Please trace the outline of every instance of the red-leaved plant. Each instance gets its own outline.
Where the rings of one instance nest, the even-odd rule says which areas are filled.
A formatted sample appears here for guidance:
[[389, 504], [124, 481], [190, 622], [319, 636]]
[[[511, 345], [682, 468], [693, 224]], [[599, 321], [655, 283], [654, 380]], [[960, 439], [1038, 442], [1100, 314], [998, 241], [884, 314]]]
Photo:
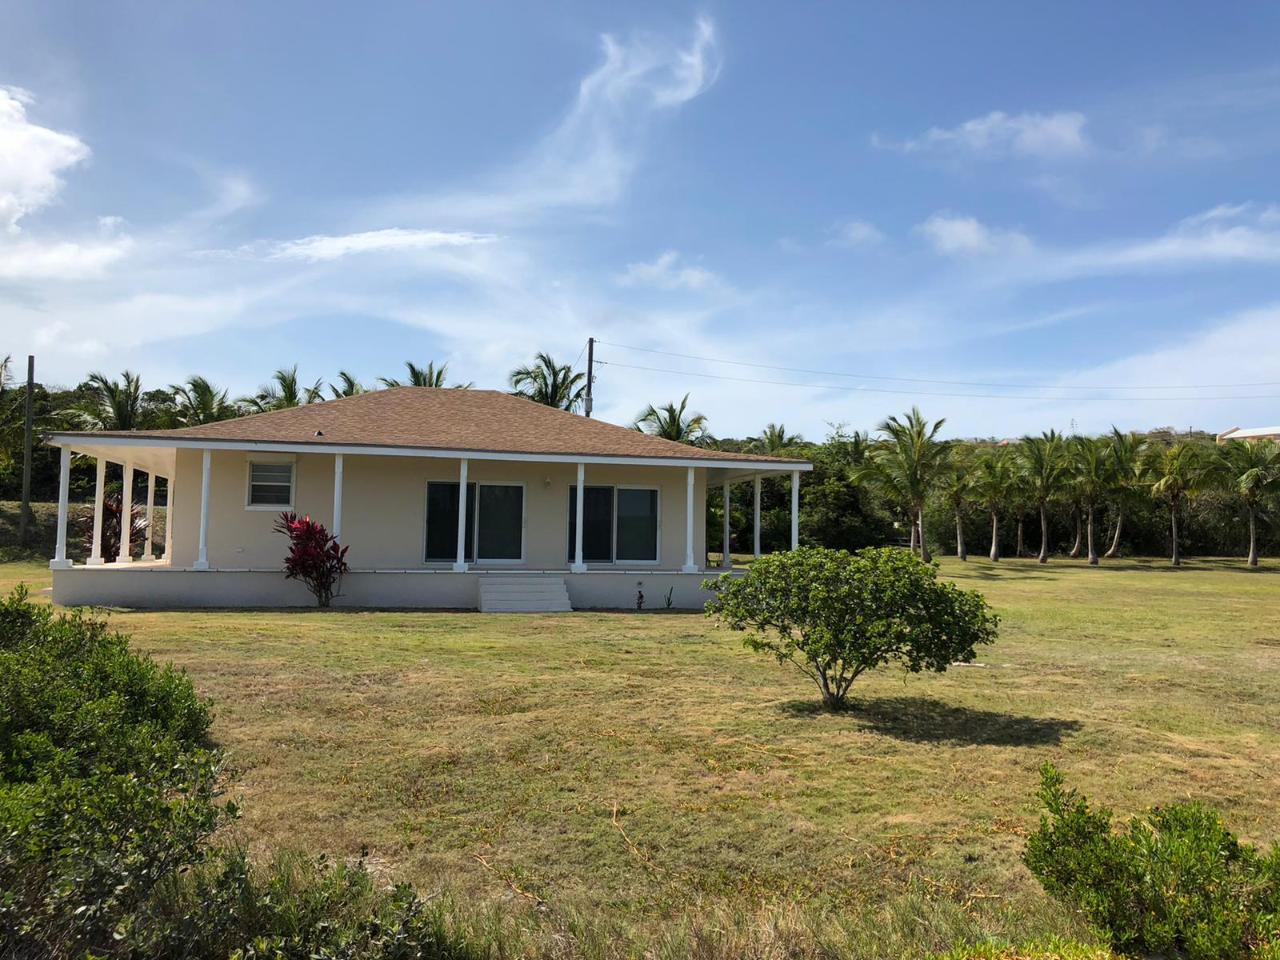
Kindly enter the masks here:
[[294, 512], [282, 512], [273, 529], [289, 537], [291, 549], [285, 559], [286, 579], [300, 579], [316, 597], [320, 607], [328, 607], [332, 597], [340, 587], [342, 577], [349, 569], [345, 559], [348, 548], [340, 545], [321, 523], [314, 521], [308, 516], [300, 517]]

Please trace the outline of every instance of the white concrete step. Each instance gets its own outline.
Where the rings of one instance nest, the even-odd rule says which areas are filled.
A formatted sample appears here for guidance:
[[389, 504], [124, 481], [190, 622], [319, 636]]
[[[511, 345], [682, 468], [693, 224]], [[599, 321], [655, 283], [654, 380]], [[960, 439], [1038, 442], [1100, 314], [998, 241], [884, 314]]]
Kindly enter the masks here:
[[486, 575], [479, 578], [479, 608], [481, 612], [568, 612], [572, 610], [564, 577], [535, 575]]

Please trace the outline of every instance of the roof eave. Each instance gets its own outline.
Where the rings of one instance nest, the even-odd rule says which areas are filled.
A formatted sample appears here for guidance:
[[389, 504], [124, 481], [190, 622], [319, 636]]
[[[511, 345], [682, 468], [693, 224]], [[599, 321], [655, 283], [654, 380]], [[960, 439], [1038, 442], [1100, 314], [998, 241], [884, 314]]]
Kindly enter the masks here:
[[60, 447], [122, 447], [232, 450], [295, 453], [321, 453], [358, 455], [513, 461], [552, 463], [667, 466], [684, 467], [717, 467], [759, 472], [810, 472], [814, 468], [810, 461], [771, 458], [747, 459], [708, 457], [649, 456], [527, 452], [396, 446], [374, 444], [330, 443], [234, 440], [167, 436], [122, 436], [117, 434], [88, 432], [52, 432], [44, 438], [48, 444]]

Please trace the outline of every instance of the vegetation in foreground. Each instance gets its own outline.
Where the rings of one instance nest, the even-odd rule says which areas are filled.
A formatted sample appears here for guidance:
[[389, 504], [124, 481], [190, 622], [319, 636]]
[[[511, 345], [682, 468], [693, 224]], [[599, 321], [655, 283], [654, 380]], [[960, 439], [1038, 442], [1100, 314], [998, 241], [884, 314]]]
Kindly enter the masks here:
[[[209, 715], [187, 679], [128, 652], [123, 638], [80, 614], [58, 614], [17, 594], [0, 606], [0, 663], [6, 714], [0, 725], [0, 888], [1, 954], [76, 957], [88, 950], [111, 957], [469, 957], [494, 956], [919, 957], [949, 948], [946, 958], [1104, 958], [1106, 950], [1051, 935], [1085, 932], [1073, 917], [1034, 899], [966, 897], [920, 871], [898, 891], [789, 906], [762, 889], [760, 897], [699, 897], [638, 928], [619, 905], [585, 913], [539, 894], [523, 876], [500, 876], [517, 907], [486, 907], [451, 885], [434, 886], [426, 901], [408, 887], [385, 884], [394, 868], [364, 850], [352, 863], [283, 853], [253, 864], [239, 845], [212, 846], [212, 830], [234, 812], [217, 804], [221, 755], [208, 741]], [[1173, 804], [1153, 811], [1122, 834], [1113, 832], [1108, 811], [1092, 809], [1046, 765], [1040, 794], [1050, 812], [1028, 842], [1015, 844], [1046, 889], [1093, 920], [1120, 949], [1196, 958], [1266, 956], [1276, 932], [1280, 877], [1275, 854], [1264, 857], [1226, 831], [1218, 814], [1196, 804]], [[629, 873], [660, 867], [661, 849], [634, 840], [614, 806], [611, 820], [634, 858]], [[978, 862], [977, 834], [953, 838], [966, 847], [965, 866]], [[668, 625], [681, 617], [628, 617]], [[473, 854], [489, 871], [501, 871], [488, 857]]]
[[1280, 846], [1265, 854], [1249, 844], [1240, 842], [1215, 811], [1195, 802], [1155, 807], [1117, 833], [1109, 809], [1093, 809], [1077, 791], [1067, 789], [1063, 775], [1049, 762], [1043, 766], [1040, 797], [1048, 812], [1028, 842], [1024, 861], [1050, 894], [1080, 910], [1119, 950], [1135, 954], [1185, 957], [1189, 960], [1227, 960], [1280, 950]]
[[[1272, 788], [1280, 750], [1274, 684], [1280, 653], [1274, 565], [1253, 573], [1234, 562], [1084, 564], [942, 560], [943, 576], [982, 592], [1001, 617], [1001, 635], [973, 664], [938, 675], [874, 671], [855, 683], [856, 713], [818, 711], [810, 681], [744, 650], [739, 637], [687, 614], [511, 616], [354, 612], [116, 612], [111, 622], [159, 660], [176, 662], [218, 706], [213, 731], [235, 769], [243, 813], [230, 832], [266, 866], [271, 849], [327, 850], [343, 862], [361, 857], [377, 879], [403, 878], [459, 919], [531, 953], [804, 956], [818, 943], [840, 942], [848, 956], [917, 957], [988, 937], [1019, 945], [1050, 934], [1088, 939], [1080, 922], [1050, 900], [1021, 862], [1027, 836], [1036, 829], [1039, 766], [1053, 759], [1090, 798], [1128, 819], [1152, 806], [1194, 799], [1218, 809], [1245, 842], [1270, 846], [1280, 831], [1280, 799]], [[0, 583], [49, 583], [46, 568], [0, 566]]]

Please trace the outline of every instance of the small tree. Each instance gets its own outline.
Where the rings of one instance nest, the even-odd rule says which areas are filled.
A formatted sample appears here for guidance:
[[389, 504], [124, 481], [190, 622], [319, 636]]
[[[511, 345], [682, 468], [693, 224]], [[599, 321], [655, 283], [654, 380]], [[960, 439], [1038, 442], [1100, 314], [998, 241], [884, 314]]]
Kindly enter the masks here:
[[332, 596], [340, 589], [341, 578], [349, 569], [345, 559], [348, 547], [340, 546], [335, 536], [331, 535], [323, 525], [307, 516], [301, 517], [292, 512], [283, 512], [277, 521], [274, 529], [290, 539], [290, 550], [285, 559], [286, 579], [300, 579], [316, 597], [320, 607], [329, 607]]
[[[104, 497], [101, 526], [101, 557], [108, 561], [115, 561], [119, 553], [122, 513], [122, 497], [113, 494]], [[145, 539], [147, 527], [145, 511], [135, 504], [131, 509], [130, 528], [131, 555], [140, 556]], [[93, 509], [89, 508], [74, 519], [75, 533], [85, 554], [93, 555]]]
[[973, 661], [976, 645], [994, 642], [999, 621], [980, 594], [938, 579], [936, 567], [894, 548], [868, 548], [857, 553], [821, 548], [802, 548], [794, 551], [767, 555], [755, 560], [745, 575], [725, 574], [703, 585], [716, 594], [707, 604], [707, 614], [718, 616], [732, 629], [752, 631], [744, 643], [753, 650], [773, 655], [779, 663], [790, 662], [817, 684], [827, 709], [844, 709], [851, 684], [864, 672], [897, 660], [910, 672], [944, 672], [951, 663]]

